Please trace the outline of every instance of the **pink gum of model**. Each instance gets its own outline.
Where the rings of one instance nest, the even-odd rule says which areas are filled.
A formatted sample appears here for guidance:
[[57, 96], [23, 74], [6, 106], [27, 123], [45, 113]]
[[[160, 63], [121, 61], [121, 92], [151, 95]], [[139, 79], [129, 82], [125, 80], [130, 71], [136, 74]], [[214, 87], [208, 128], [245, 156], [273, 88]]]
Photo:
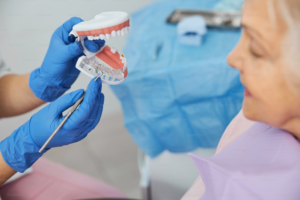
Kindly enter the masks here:
[[126, 27], [129, 26], [130, 20], [127, 20], [127, 21], [117, 25], [113, 26], [100, 29], [87, 31], [77, 31], [78, 36], [88, 36], [104, 34], [104, 35], [107, 34], [111, 34], [112, 31], [116, 31], [121, 30]]

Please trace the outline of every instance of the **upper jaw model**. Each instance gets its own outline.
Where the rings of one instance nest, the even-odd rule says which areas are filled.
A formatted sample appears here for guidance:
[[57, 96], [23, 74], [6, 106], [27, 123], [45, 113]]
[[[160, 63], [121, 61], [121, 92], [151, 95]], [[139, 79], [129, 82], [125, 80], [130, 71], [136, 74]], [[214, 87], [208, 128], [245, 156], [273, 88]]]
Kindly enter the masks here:
[[126, 78], [128, 74], [127, 65], [126, 59], [123, 54], [121, 56], [117, 50], [108, 46], [105, 46], [98, 51], [94, 53], [88, 51], [84, 44], [84, 40], [86, 37], [90, 40], [107, 40], [114, 37], [127, 35], [129, 31], [129, 15], [124, 12], [115, 11], [117, 12], [104, 12], [100, 14], [96, 15], [94, 19], [80, 23], [74, 26], [71, 34], [78, 38], [77, 40], [81, 41], [84, 49], [84, 54], [87, 56], [82, 56], [77, 60], [76, 68], [85, 74], [92, 78], [100, 76], [103, 83], [112, 85], [116, 85], [122, 83]]

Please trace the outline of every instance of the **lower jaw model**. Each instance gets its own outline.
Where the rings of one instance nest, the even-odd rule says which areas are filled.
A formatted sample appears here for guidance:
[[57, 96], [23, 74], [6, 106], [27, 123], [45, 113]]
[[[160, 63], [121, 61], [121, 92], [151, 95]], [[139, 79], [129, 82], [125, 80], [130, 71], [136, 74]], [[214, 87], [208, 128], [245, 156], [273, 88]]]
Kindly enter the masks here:
[[104, 46], [98, 51], [94, 53], [88, 51], [84, 44], [84, 40], [86, 37], [90, 40], [109, 39], [114, 37], [127, 35], [129, 31], [129, 15], [124, 12], [115, 11], [117, 12], [106, 12], [96, 15], [94, 19], [80, 23], [74, 26], [73, 30], [70, 34], [74, 35], [82, 44], [84, 48], [84, 54], [87, 56], [82, 56], [77, 60], [76, 68], [85, 74], [92, 78], [97, 77], [101, 77], [103, 83], [112, 85], [116, 85], [122, 83], [126, 78], [128, 74], [127, 63], [125, 56], [122, 54], [120, 55], [117, 50], [108, 46]]

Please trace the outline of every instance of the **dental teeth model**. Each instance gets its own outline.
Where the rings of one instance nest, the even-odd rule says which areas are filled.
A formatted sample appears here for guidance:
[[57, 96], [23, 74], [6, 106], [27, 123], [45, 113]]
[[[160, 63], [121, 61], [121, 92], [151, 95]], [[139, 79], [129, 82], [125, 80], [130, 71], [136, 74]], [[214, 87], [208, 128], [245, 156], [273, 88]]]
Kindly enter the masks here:
[[94, 53], [88, 51], [84, 44], [84, 40], [86, 37], [90, 40], [96, 40], [100, 39], [105, 40], [119, 36], [123, 36], [129, 33], [129, 15], [124, 12], [117, 12], [106, 12], [96, 15], [94, 19], [80, 23], [74, 26], [73, 31], [69, 34], [77, 37], [77, 41], [81, 42], [84, 48], [84, 54], [87, 56], [82, 56], [77, 60], [76, 68], [85, 74], [92, 78], [100, 76], [103, 83], [112, 85], [116, 85], [122, 83], [126, 78], [128, 74], [127, 65], [126, 59], [123, 54], [120, 55], [117, 50], [108, 46], [105, 46], [98, 51]]

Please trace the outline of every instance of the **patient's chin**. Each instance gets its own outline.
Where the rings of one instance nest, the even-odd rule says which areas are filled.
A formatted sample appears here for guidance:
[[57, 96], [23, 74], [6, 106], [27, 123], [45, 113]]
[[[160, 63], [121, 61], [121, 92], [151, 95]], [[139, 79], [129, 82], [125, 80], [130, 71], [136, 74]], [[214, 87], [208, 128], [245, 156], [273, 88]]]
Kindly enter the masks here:
[[286, 119], [285, 114], [279, 110], [273, 109], [253, 99], [245, 99], [243, 103], [243, 107], [242, 108], [244, 116], [249, 120], [263, 123], [276, 127], [280, 127]]
[[243, 105], [242, 108], [244, 116], [248, 119], [252, 121], [259, 121], [257, 106], [256, 104], [255, 106], [255, 103], [246, 99], [243, 101]]

